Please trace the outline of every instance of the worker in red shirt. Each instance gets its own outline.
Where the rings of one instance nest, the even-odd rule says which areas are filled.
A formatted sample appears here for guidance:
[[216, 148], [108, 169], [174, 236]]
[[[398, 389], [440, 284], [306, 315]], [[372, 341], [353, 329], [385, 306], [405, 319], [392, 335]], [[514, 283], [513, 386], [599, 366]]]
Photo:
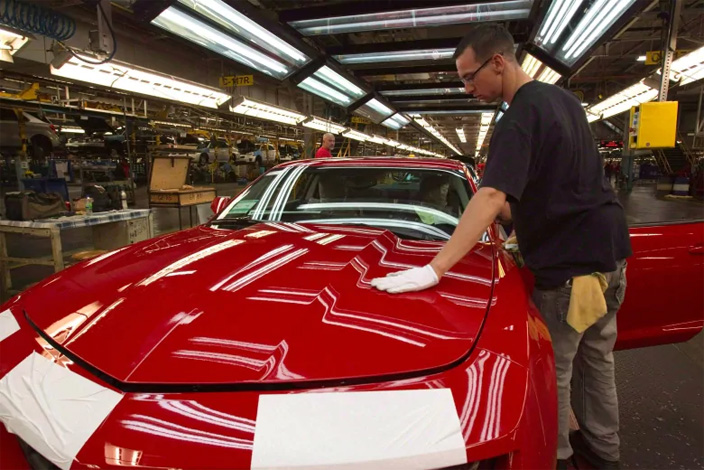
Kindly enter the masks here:
[[335, 136], [330, 133], [325, 133], [323, 136], [322, 143], [321, 147], [316, 151], [315, 158], [332, 158], [331, 150], [333, 150], [335, 146]]

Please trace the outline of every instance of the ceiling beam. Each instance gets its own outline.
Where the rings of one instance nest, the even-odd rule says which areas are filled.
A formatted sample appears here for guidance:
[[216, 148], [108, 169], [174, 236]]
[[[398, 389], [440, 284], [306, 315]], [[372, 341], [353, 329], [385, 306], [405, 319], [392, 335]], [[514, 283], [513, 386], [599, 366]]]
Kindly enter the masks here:
[[444, 81], [446, 82], [418, 83], [400, 83], [396, 82], [387, 84], [379, 84], [375, 87], [377, 91], [406, 90], [445, 88], [464, 88], [464, 84], [460, 81]]
[[[279, 20], [283, 22], [288, 22], [312, 19], [354, 15], [362, 12], [366, 14], [373, 13], [429, 8], [431, 6], [427, 0], [405, 0], [401, 3], [396, 0], [355, 0], [340, 3], [286, 10], [279, 11]], [[431, 7], [439, 7], [453, 5], [465, 5], [473, 2], [465, 0], [434, 0]]]
[[326, 49], [326, 53], [331, 56], [337, 55], [388, 52], [423, 49], [433, 49], [456, 48], [462, 38], [460, 37], [445, 38], [427, 39], [412, 41], [403, 41], [360, 44], [351, 44], [340, 46], [331, 47]]
[[423, 73], [442, 72], [452, 72], [456, 73], [456, 68], [454, 63], [450, 63], [448, 64], [442, 64], [419, 66], [406, 66], [387, 68], [376, 68], [364, 70], [356, 70], [354, 75], [363, 76], [390, 75]]
[[463, 93], [453, 93], [455, 94], [437, 95], [432, 95], [402, 96], [384, 96], [394, 104], [397, 104], [410, 101], [438, 100], [463, 100], [467, 101], [470, 95]]
[[466, 111], [489, 112], [493, 112], [497, 108], [495, 104], [470, 104], [460, 105], [457, 104], [453, 105], [446, 105], [417, 107], [411, 106], [398, 106], [396, 107], [398, 111], [422, 114], [429, 111]]

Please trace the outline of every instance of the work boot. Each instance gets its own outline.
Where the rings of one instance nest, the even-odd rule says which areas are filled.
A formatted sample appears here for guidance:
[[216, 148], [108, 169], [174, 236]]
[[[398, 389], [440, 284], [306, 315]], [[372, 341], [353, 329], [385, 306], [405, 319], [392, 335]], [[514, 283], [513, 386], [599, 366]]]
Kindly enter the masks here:
[[590, 447], [580, 432], [578, 431], [570, 433], [570, 443], [575, 455], [583, 459], [591, 465], [596, 470], [620, 470], [620, 465], [619, 461], [612, 461], [604, 459], [595, 453]]

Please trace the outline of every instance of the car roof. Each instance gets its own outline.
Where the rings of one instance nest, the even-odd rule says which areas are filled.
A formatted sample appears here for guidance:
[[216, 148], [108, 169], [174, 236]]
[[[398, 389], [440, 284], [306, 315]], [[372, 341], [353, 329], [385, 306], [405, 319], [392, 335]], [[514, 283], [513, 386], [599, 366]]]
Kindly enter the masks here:
[[280, 164], [281, 167], [300, 164], [304, 162], [312, 167], [339, 167], [360, 166], [364, 167], [377, 166], [405, 168], [434, 169], [444, 169], [464, 171], [465, 167], [464, 163], [456, 160], [436, 158], [384, 157], [368, 157], [323, 158], [314, 159], [300, 160]]

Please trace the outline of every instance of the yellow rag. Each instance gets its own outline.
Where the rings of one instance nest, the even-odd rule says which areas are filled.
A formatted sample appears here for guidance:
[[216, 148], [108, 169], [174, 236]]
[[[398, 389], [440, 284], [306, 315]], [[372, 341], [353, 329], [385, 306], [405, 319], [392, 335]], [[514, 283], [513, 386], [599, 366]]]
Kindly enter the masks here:
[[593, 273], [593, 274], [574, 277], [572, 281], [572, 288], [567, 318], [567, 323], [571, 326], [579, 333], [581, 333], [598, 321], [603, 316], [607, 313], [607, 307], [604, 293], [608, 287], [606, 277], [601, 273]]

